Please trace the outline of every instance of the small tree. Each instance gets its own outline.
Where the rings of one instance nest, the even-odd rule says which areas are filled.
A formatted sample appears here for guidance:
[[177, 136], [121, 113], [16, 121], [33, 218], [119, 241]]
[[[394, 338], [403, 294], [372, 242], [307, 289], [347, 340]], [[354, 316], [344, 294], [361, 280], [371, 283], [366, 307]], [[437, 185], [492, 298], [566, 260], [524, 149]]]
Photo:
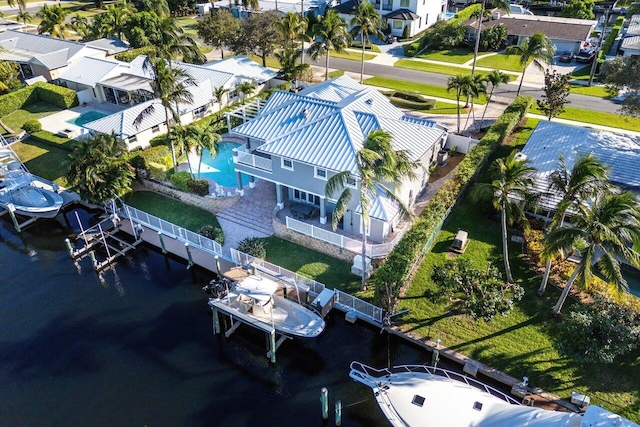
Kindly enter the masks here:
[[247, 96], [252, 94], [252, 93], [254, 89], [254, 85], [250, 82], [242, 82], [236, 86], [236, 90], [241, 94], [242, 102], [243, 105]]
[[544, 93], [541, 99], [536, 101], [539, 109], [545, 113], [549, 120], [559, 115], [565, 111], [565, 105], [570, 103], [568, 97], [570, 93], [570, 87], [569, 83], [570, 79], [570, 74], [561, 74], [554, 70], [552, 74], [547, 69], [545, 72], [545, 85], [542, 89]]
[[410, 35], [410, 30], [409, 25], [405, 25], [402, 35], [402, 39], [409, 39]]
[[563, 17], [581, 19], [589, 20], [594, 19], [595, 15], [593, 11], [595, 4], [594, 0], [569, 0], [560, 13], [560, 16]]
[[255, 237], [247, 237], [239, 242], [237, 250], [258, 258], [263, 259], [266, 257], [266, 252], [264, 239], [259, 238]]

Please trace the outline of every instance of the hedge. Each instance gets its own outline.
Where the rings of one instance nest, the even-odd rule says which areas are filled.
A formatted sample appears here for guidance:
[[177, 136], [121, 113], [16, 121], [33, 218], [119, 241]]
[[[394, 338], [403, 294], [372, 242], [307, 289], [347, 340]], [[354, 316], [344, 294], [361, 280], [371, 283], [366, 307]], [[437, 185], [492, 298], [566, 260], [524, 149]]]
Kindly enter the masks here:
[[67, 109], [78, 105], [78, 100], [76, 92], [70, 89], [48, 83], [40, 82], [34, 84], [7, 94], [0, 96], [0, 117], [4, 116], [12, 112], [37, 102], [44, 102], [54, 105], [63, 109]]
[[148, 55], [151, 53], [155, 52], [155, 46], [146, 46], [140, 48], [134, 49], [116, 54], [115, 57], [118, 60], [126, 62], [132, 62], [136, 58], [141, 55]]
[[598, 55], [598, 59], [597, 59], [600, 64], [604, 62], [605, 58], [609, 53], [615, 40], [617, 37], [619, 32], [622, 27], [624, 18], [623, 16], [619, 16], [616, 21], [611, 31], [606, 38], [605, 42], [600, 50]]
[[515, 129], [524, 119], [527, 111], [532, 103], [532, 98], [528, 96], [518, 96], [490, 128], [477, 145], [470, 150], [455, 170], [453, 179], [446, 182], [427, 203], [424, 210], [386, 259], [374, 273], [370, 280], [374, 287], [376, 303], [380, 301], [386, 291], [386, 283], [391, 284], [395, 299], [397, 298], [404, 283], [408, 281], [410, 275], [424, 253], [430, 249], [425, 245], [441, 223], [448, 209], [453, 207], [458, 197], [475, 178], [491, 154]]
[[388, 96], [393, 104], [394, 105], [400, 108], [412, 109], [417, 110], [429, 110], [435, 108], [436, 104], [435, 100], [425, 97], [420, 94], [408, 92], [396, 91], [388, 95]]

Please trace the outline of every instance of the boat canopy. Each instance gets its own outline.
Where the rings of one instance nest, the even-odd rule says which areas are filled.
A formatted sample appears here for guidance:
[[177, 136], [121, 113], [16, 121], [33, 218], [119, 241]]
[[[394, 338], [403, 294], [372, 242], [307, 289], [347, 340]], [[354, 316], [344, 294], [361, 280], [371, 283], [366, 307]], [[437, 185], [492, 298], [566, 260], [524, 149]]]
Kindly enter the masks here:
[[597, 427], [637, 427], [639, 425], [614, 413], [608, 411], [596, 405], [590, 405], [587, 409], [582, 418], [582, 426]]
[[242, 293], [254, 299], [262, 302], [266, 302], [270, 300], [272, 295], [278, 290], [278, 284], [275, 282], [263, 277], [255, 275], [251, 275], [235, 285], [235, 289], [238, 293]]

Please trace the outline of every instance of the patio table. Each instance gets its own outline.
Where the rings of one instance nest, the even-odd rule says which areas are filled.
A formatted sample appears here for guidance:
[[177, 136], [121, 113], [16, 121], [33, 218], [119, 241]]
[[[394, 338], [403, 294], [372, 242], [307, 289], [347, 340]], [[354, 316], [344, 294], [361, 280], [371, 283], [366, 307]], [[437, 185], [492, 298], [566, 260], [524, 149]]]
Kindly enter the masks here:
[[300, 217], [307, 219], [311, 218], [313, 213], [316, 208], [312, 205], [300, 203], [294, 203], [290, 205], [289, 209], [295, 218]]

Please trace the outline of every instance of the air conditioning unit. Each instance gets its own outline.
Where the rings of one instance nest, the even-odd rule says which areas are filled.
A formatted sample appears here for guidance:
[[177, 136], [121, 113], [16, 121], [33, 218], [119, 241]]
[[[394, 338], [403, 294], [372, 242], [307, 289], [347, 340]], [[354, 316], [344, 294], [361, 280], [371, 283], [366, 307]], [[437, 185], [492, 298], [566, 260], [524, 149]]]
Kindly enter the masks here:
[[496, 20], [500, 19], [501, 15], [500, 12], [496, 11], [497, 12], [493, 12], [492, 16], [492, 20]]

